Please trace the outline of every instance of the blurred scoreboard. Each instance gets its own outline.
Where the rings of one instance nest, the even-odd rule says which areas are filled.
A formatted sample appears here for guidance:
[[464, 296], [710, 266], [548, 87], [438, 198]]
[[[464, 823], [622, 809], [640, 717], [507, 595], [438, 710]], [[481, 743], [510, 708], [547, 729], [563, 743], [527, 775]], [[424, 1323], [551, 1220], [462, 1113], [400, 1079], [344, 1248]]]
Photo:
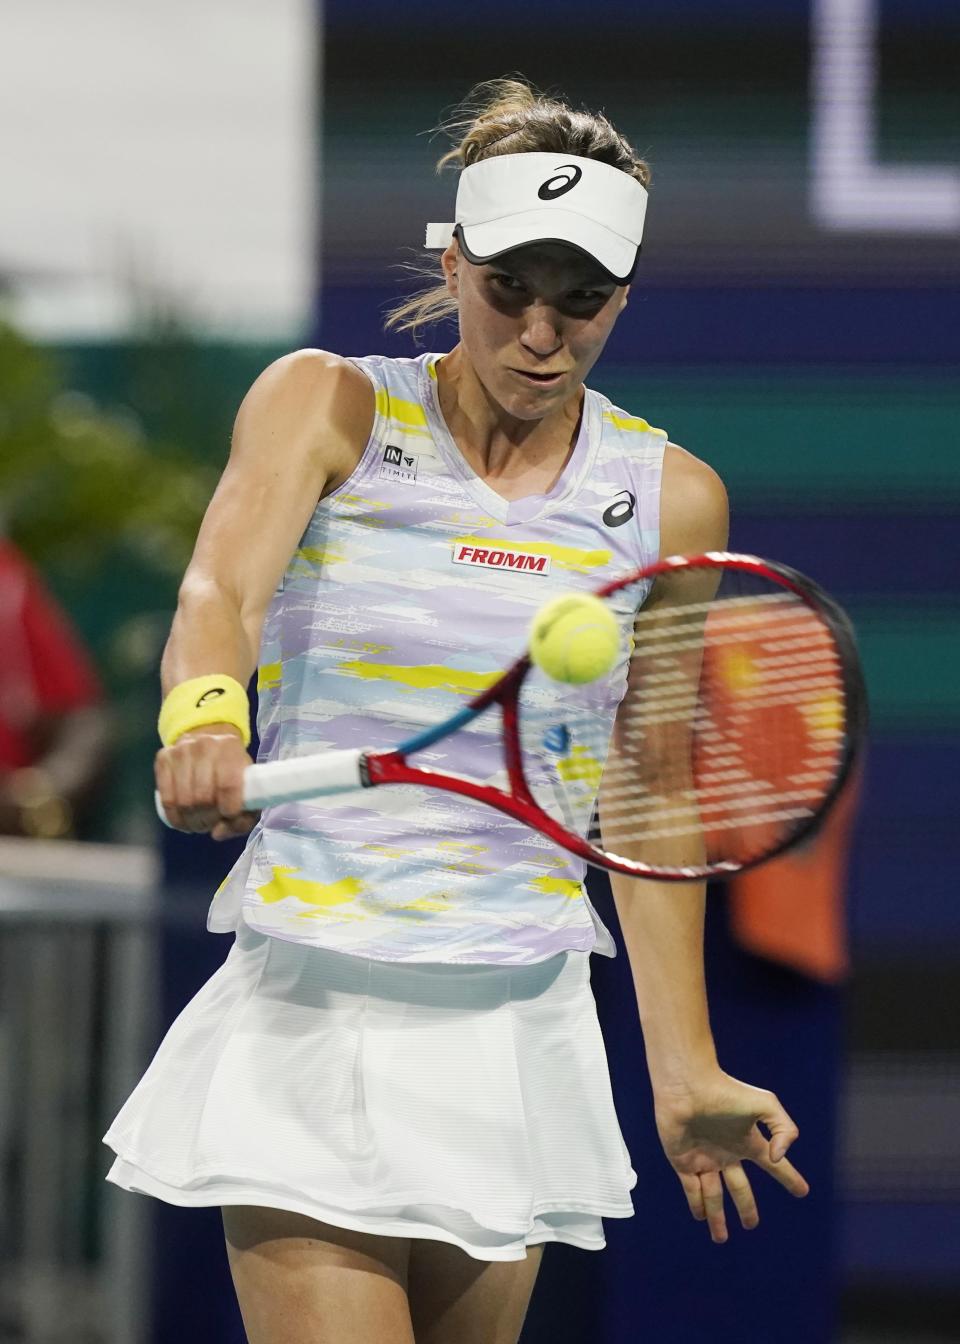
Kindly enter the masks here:
[[580, 104], [602, 108], [653, 167], [653, 187], [640, 277], [643, 284], [933, 284], [960, 281], [960, 79], [960, 7], [951, 0], [730, 0], [721, 6], [710, 0], [607, 0], [592, 6], [562, 0], [518, 6], [495, 0], [484, 7], [482, 22], [440, 5], [399, 6], [376, 0], [357, 5], [331, 0], [325, 7], [325, 261], [332, 277], [362, 281], [422, 242], [424, 221], [448, 216], [456, 176], [434, 177], [433, 166], [447, 141], [425, 134], [475, 81], [516, 71]]

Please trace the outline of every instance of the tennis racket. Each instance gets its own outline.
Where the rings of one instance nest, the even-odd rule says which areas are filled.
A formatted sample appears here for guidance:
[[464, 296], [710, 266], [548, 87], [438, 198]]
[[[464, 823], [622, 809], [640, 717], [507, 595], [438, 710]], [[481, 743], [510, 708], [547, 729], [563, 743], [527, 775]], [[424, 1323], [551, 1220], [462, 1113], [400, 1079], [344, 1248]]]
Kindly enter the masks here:
[[[525, 654], [457, 713], [388, 749], [342, 749], [247, 767], [243, 803], [250, 810], [382, 785], [411, 784], [452, 791], [514, 817], [595, 866], [639, 878], [674, 881], [733, 875], [781, 853], [813, 833], [838, 795], [864, 737], [867, 710], [864, 684], [851, 625], [840, 607], [809, 579], [789, 567], [747, 555], [713, 552], [697, 556], [673, 556], [596, 589], [631, 635], [610, 675], [583, 686], [552, 682]], [[464, 734], [462, 759], [473, 764], [499, 744], [499, 768], [481, 778], [430, 766], [431, 748], [455, 734]], [[654, 580], [663, 578], [656, 600], [642, 607]]]

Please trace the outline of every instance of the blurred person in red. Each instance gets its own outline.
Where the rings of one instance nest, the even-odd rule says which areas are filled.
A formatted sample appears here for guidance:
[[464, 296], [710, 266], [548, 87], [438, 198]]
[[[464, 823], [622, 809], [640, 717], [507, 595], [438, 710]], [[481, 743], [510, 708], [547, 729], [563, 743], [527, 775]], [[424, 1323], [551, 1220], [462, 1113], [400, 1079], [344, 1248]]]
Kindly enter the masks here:
[[0, 530], [0, 836], [52, 838], [82, 836], [107, 761], [109, 721], [101, 686], [91, 660], [74, 628], [29, 560]]

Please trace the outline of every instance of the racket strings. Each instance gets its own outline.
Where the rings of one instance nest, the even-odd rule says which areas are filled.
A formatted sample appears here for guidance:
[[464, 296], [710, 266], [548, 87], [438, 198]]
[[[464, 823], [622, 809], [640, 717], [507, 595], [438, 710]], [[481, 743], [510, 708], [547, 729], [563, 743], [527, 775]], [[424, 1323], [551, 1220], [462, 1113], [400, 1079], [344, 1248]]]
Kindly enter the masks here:
[[[570, 689], [553, 724], [561, 730], [562, 750], [538, 751], [532, 790], [540, 805], [599, 849], [647, 863], [701, 866], [743, 862], [771, 850], [817, 812], [837, 776], [844, 749], [845, 723], [841, 660], [828, 627], [800, 596], [770, 583], [765, 590], [741, 592], [722, 588], [711, 600], [640, 612], [635, 619], [627, 688], [615, 722], [594, 688]], [[535, 723], [527, 738], [550, 738], [545, 721]]]

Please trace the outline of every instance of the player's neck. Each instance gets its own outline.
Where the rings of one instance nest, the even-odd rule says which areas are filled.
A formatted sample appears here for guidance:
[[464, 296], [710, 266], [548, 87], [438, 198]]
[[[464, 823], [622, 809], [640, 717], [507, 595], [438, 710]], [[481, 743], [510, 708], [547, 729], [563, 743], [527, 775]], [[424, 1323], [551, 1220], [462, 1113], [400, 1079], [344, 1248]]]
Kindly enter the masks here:
[[441, 410], [448, 430], [470, 466], [485, 478], [506, 478], [530, 468], [546, 466], [552, 462], [560, 469], [572, 450], [579, 424], [583, 397], [583, 387], [554, 411], [539, 419], [520, 418], [509, 414], [490, 394], [481, 382], [462, 347], [458, 345], [437, 367], [438, 394]]

